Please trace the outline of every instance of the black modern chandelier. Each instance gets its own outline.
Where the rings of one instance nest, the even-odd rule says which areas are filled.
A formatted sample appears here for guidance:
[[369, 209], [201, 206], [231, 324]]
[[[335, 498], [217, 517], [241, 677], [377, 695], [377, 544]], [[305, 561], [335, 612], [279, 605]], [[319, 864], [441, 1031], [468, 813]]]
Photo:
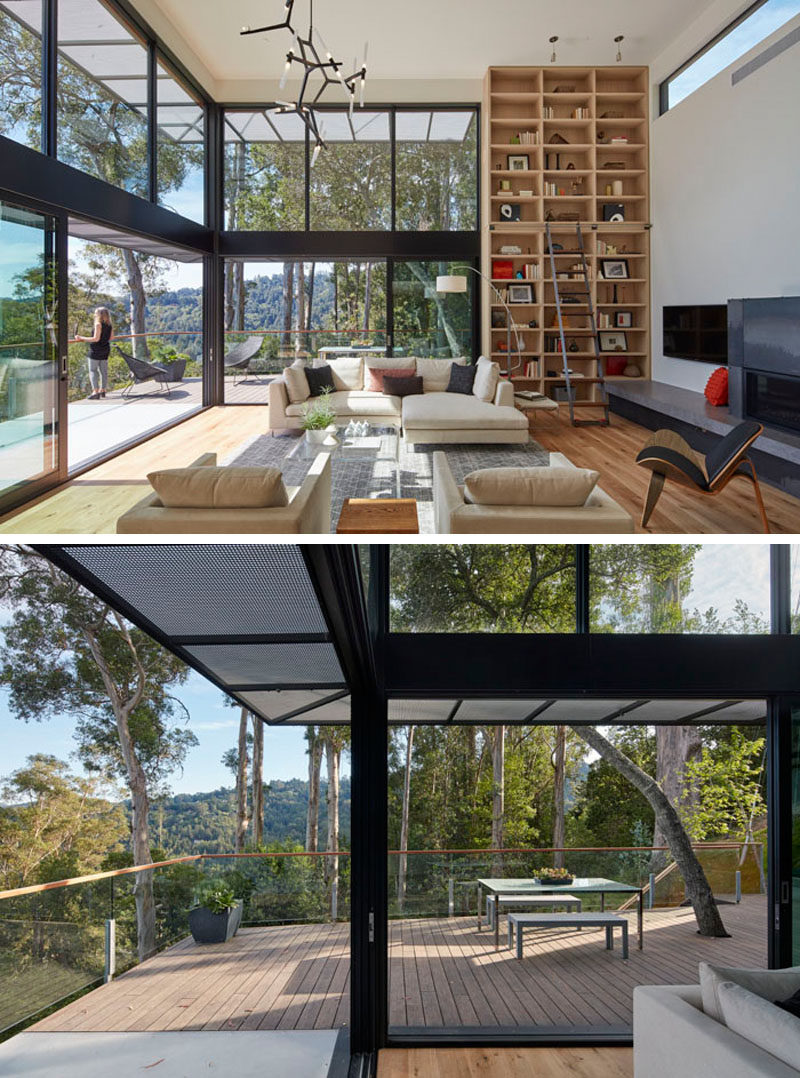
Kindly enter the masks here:
[[[354, 72], [346, 78], [343, 73], [343, 64], [335, 59], [313, 23], [313, 0], [309, 0], [309, 27], [307, 37], [302, 37], [291, 23], [295, 0], [284, 0], [284, 20], [280, 23], [254, 28], [245, 25], [240, 32], [242, 36], [286, 30], [292, 35], [293, 43], [287, 52], [284, 69], [279, 85], [281, 90], [285, 87], [294, 64], [299, 64], [302, 69], [300, 87], [295, 102], [277, 100], [275, 110], [278, 114], [294, 113], [299, 116], [316, 142], [311, 163], [315, 163], [320, 150], [327, 147], [324, 138], [324, 125], [318, 119], [314, 107], [329, 87], [340, 85], [349, 104], [349, 113], [351, 122], [357, 95], [360, 108], [364, 107], [368, 42], [364, 46], [363, 60], [360, 68], [354, 59]], [[317, 88], [316, 77], [322, 80]]]

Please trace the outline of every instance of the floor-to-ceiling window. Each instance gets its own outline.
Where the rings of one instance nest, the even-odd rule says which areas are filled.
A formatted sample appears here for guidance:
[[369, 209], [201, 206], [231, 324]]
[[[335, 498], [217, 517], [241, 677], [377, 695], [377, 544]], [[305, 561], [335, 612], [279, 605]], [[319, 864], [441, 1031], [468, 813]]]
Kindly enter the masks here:
[[42, 137], [42, 29], [43, 0], [7, 0], [0, 4], [0, 69], [2, 73], [0, 80], [0, 134], [35, 149], [41, 149]]

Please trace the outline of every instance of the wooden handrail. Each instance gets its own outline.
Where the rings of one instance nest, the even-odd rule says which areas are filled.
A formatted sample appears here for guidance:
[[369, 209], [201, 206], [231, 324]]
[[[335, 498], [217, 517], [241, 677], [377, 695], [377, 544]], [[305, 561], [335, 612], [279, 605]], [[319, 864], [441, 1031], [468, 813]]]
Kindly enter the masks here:
[[[0, 900], [73, 886], [83, 883], [107, 879], [170, 866], [176, 864], [218, 859], [350, 857], [352, 852], [346, 850], [333, 851], [285, 851], [214, 854], [206, 853], [180, 857], [138, 866], [134, 866], [13, 889], [0, 891]], [[669, 847], [638, 846], [634, 847], [560, 847], [485, 849], [402, 850], [387, 850], [387, 855], [438, 855], [453, 854], [488, 855], [550, 853], [561, 852], [565, 853], [642, 852], [668, 851]], [[721, 843], [698, 843], [693, 845], [693, 849], [739, 849], [743, 843], [733, 842]], [[750, 846], [762, 846], [760, 842], [750, 842]]]

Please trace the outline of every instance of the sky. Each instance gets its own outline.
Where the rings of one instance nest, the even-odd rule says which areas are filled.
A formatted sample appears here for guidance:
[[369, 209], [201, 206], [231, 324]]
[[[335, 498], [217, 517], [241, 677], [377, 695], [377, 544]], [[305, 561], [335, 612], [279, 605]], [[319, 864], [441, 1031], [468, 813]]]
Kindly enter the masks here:
[[[693, 587], [686, 600], [687, 608], [704, 610], [715, 605], [723, 617], [733, 613], [735, 599], [740, 598], [765, 618], [769, 618], [769, 553], [767, 544], [761, 542], [750, 544], [705, 544], [696, 559]], [[233, 785], [233, 777], [221, 763], [222, 753], [236, 745], [238, 730], [238, 711], [225, 706], [222, 693], [199, 675], [192, 673], [187, 682], [177, 693], [190, 713], [189, 726], [200, 742], [189, 754], [183, 773], [173, 776], [171, 787], [175, 793], [200, 792]], [[64, 715], [46, 723], [24, 724], [10, 714], [7, 693], [0, 688], [0, 777], [23, 765], [27, 756], [40, 750], [66, 760], [74, 750], [72, 717]], [[307, 769], [303, 728], [285, 728], [265, 727], [265, 780], [305, 778]], [[800, 592], [800, 548], [793, 546], [793, 573], [795, 602]], [[343, 773], [349, 774], [349, 761], [344, 760]]]

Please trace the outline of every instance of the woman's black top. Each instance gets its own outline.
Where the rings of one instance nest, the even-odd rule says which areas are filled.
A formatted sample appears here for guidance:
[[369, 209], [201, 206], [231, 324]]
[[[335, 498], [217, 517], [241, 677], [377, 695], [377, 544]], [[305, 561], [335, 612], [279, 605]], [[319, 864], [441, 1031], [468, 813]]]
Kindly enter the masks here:
[[89, 358], [96, 361], [108, 360], [110, 351], [110, 339], [112, 331], [112, 326], [108, 323], [101, 323], [100, 328], [100, 340], [89, 342]]

